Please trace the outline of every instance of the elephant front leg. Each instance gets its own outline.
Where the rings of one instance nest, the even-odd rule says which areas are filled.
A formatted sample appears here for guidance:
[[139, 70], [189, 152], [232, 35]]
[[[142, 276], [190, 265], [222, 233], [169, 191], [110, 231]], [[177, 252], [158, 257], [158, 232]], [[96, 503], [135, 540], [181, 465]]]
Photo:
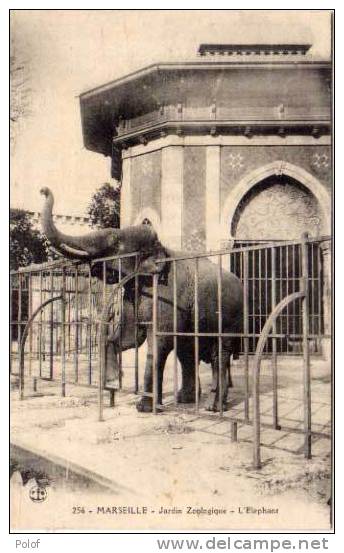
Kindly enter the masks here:
[[[148, 350], [144, 378], [144, 394], [137, 403], [136, 407], [139, 412], [152, 412], [153, 408], [153, 399], [152, 395], [153, 389], [153, 350], [151, 340], [148, 339]], [[158, 347], [157, 356], [157, 387], [158, 396], [157, 401], [158, 405], [162, 406], [162, 390], [164, 366], [169, 352], [162, 347]], [[161, 407], [157, 409], [161, 411]], [[151, 395], [145, 395], [145, 393], [149, 394]]]
[[121, 367], [119, 367], [117, 355], [114, 342], [108, 341], [106, 348], [106, 368], [104, 378], [104, 385], [113, 387], [115, 383], [119, 381], [121, 371]]
[[[211, 364], [212, 368], [213, 378], [211, 390], [208, 398], [206, 406], [206, 410], [216, 412], [220, 410], [219, 398], [220, 396], [220, 379], [221, 377], [222, 389], [222, 399], [221, 397], [223, 411], [224, 410], [225, 412], [228, 408], [227, 398], [228, 394], [229, 382], [228, 376], [230, 373], [230, 353], [226, 352], [223, 352], [222, 355], [221, 371], [219, 371], [219, 359], [218, 352], [215, 352]], [[221, 373], [219, 377], [219, 372]]]

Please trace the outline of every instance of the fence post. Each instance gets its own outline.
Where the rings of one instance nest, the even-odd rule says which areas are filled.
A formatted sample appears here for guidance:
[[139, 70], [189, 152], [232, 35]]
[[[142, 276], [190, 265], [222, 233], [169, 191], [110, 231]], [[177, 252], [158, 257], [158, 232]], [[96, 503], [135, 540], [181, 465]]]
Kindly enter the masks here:
[[[273, 425], [275, 429], [281, 429], [278, 423], [278, 385], [277, 362], [277, 340], [274, 336], [272, 339], [272, 374], [273, 396]], [[271, 252], [271, 311], [273, 311], [276, 306], [276, 247], [272, 247]], [[274, 322], [272, 330], [273, 334], [276, 334], [277, 330], [276, 322]]]
[[302, 236], [301, 253], [302, 251], [302, 266], [301, 289], [304, 293], [304, 296], [302, 300], [302, 308], [303, 362], [303, 384], [304, 406], [304, 432], [305, 436], [304, 453], [306, 459], [311, 459], [311, 442], [312, 438], [311, 431], [311, 380], [310, 365], [309, 342], [309, 284], [308, 279], [309, 275], [308, 266], [308, 233], [304, 233]]
[[152, 323], [153, 345], [152, 371], [153, 383], [153, 413], [157, 415], [157, 397], [158, 393], [157, 356], [157, 339], [158, 341], [157, 332], [157, 327], [158, 295], [158, 275], [154, 273], [153, 278], [153, 304]]
[[65, 397], [66, 393], [66, 337], [65, 335], [66, 325], [66, 278], [65, 267], [63, 267], [62, 270], [61, 300], [61, 389], [62, 397]]
[[174, 259], [173, 264], [173, 334], [174, 332], [173, 338], [174, 360], [174, 399], [175, 405], [177, 405], [178, 399], [178, 376], [177, 343], [177, 334], [176, 336], [177, 328], [177, 275], [176, 273], [177, 269], [176, 262]]
[[[32, 313], [32, 304], [33, 300], [32, 295], [32, 275], [33, 274], [29, 273], [28, 278], [28, 321], [31, 317]], [[29, 334], [29, 375], [31, 378], [32, 370], [32, 359], [33, 339], [33, 335], [32, 328], [30, 325]]]
[[[118, 380], [118, 387], [120, 391], [122, 388], [123, 361], [122, 350], [123, 325], [123, 308], [124, 310], [123, 302], [123, 298], [122, 289], [120, 288], [118, 289], [119, 297], [119, 344], [118, 363], [119, 367]], [[122, 260], [120, 259], [118, 260], [119, 266], [119, 281], [123, 280], [122, 279]]]
[[18, 346], [19, 370], [19, 392], [20, 400], [24, 400], [25, 373], [24, 375], [24, 359], [25, 353], [24, 348], [21, 347], [21, 325], [22, 303], [22, 276], [19, 272], [18, 293], [18, 330], [17, 334]]
[[194, 340], [194, 351], [195, 373], [195, 409], [197, 414], [199, 410], [199, 335], [198, 337], [199, 329], [199, 263], [198, 258], [195, 259], [194, 288], [194, 302], [195, 306], [194, 315], [194, 331], [195, 335]]
[[[255, 363], [253, 370], [253, 388], [252, 392], [253, 408], [253, 430], [254, 450], [253, 454], [254, 460], [254, 469], [261, 469], [260, 438], [260, 377], [260, 363], [257, 367]], [[256, 363], [256, 357], [255, 360]]]
[[243, 285], [244, 303], [243, 307], [244, 323], [244, 363], [245, 385], [245, 421], [248, 422], [249, 420], [249, 359], [248, 355], [249, 347], [249, 339], [247, 336], [249, 332], [249, 305], [248, 272], [248, 252], [244, 250], [243, 255]]
[[19, 278], [18, 287], [18, 302], [17, 329], [17, 334], [18, 350], [18, 354], [20, 350], [21, 337], [22, 333], [21, 323], [22, 319], [22, 274], [19, 273], [18, 278]]
[[88, 280], [88, 320], [87, 331], [88, 349], [87, 347], [88, 355], [88, 381], [91, 386], [92, 382], [92, 286], [91, 269], [91, 265], [89, 265]]
[[79, 347], [79, 298], [78, 293], [79, 281], [78, 268], [76, 265], [75, 272], [75, 285], [74, 318], [75, 329], [74, 340], [74, 367], [75, 381], [77, 384], [79, 377], [79, 365], [78, 367], [79, 359], [78, 351]]
[[106, 315], [105, 311], [106, 301], [106, 262], [103, 262], [102, 267], [103, 271], [102, 310], [102, 317], [99, 324], [99, 371], [98, 394], [98, 406], [99, 412], [98, 419], [100, 422], [104, 421], [103, 412], [103, 406], [104, 400], [103, 396], [104, 390], [104, 381], [106, 377], [106, 370], [105, 366], [106, 360], [106, 352], [107, 330], [107, 320], [103, 320]]
[[[38, 345], [39, 367], [39, 376], [41, 379], [42, 375], [42, 364], [43, 352], [42, 345], [43, 323], [43, 310], [40, 311], [39, 320], [39, 341]], [[43, 301], [43, 271], [40, 271], [39, 283], [40, 289], [40, 305], [42, 305]]]
[[[138, 336], [138, 305], [139, 287], [139, 283], [138, 276], [136, 273], [135, 278], [135, 293], [134, 306], [135, 328], [135, 394], [138, 394], [139, 388], [139, 369]], [[139, 269], [138, 268], [138, 259], [136, 254], [135, 270]]]
[[12, 352], [13, 346], [12, 341], [13, 327], [12, 329], [13, 321], [13, 286], [14, 274], [10, 274], [10, 281], [9, 308], [10, 328], [9, 327], [10, 336], [9, 334], [10, 355], [10, 360], [9, 358], [10, 364], [10, 376], [12, 373], [12, 362], [13, 350]]
[[218, 275], [217, 282], [218, 288], [217, 292], [218, 298], [218, 334], [219, 332], [218, 341], [218, 392], [219, 410], [220, 416], [223, 416], [223, 356], [223, 340], [222, 336], [223, 328], [222, 305], [222, 258], [220, 254], [218, 257]]
[[[50, 344], [49, 355], [49, 366], [50, 368], [49, 373], [49, 377], [52, 381], [53, 379], [53, 327], [53, 319], [54, 309], [53, 302], [51, 302], [49, 316], [49, 340]], [[52, 300], [54, 291], [53, 289], [54, 283], [53, 274], [53, 270], [51, 270], [50, 273], [50, 297]]]
[[237, 421], [232, 421], [231, 424], [231, 441], [233, 442], [237, 442], [238, 440], [238, 436], [237, 431], [238, 425]]

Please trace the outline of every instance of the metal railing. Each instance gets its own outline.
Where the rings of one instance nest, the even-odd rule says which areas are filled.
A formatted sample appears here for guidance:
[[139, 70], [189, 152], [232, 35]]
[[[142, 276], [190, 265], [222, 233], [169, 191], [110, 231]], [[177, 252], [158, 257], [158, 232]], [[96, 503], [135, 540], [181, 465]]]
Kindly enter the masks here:
[[176, 122], [211, 121], [219, 123], [241, 121], [253, 122], [258, 121], [315, 121], [326, 122], [330, 120], [330, 112], [328, 108], [318, 108], [315, 110], [309, 110], [309, 107], [302, 107], [284, 108], [283, 113], [276, 107], [271, 108], [267, 107], [250, 108], [240, 107], [226, 107], [213, 104], [208, 106], [198, 107], [191, 107], [180, 104], [162, 106], [158, 109], [146, 114], [141, 115], [128, 120], [122, 120], [117, 128], [118, 136], [122, 136], [138, 130], [143, 130], [147, 127], [153, 124], [160, 124], [170, 122]]
[[[283, 348], [278, 348], [278, 340], [285, 340], [286, 332], [285, 323], [280, 323], [283, 316], [287, 322], [287, 336], [298, 341], [298, 353], [303, 355], [305, 456], [311, 457], [311, 397], [310, 354], [316, 351], [312, 345], [316, 340], [319, 348], [326, 337], [323, 324], [315, 324], [314, 320], [323, 316], [320, 294], [322, 274], [319, 245], [331, 238], [325, 237], [314, 239], [306, 237], [300, 240], [242, 245], [220, 251], [155, 260], [157, 264], [165, 264], [169, 282], [170, 330], [161, 329], [161, 305], [166, 287], [161, 281], [161, 274], [145, 275], [145, 286], [152, 303], [152, 320], [139, 321], [138, 311], [140, 290], [139, 254], [135, 252], [131, 254], [98, 259], [88, 265], [78, 262], [56, 262], [25, 268], [11, 274], [11, 347], [12, 373], [19, 375], [21, 399], [25, 397], [25, 383], [30, 378], [36, 391], [39, 378], [61, 382], [61, 394], [66, 395], [66, 383], [98, 387], [99, 420], [103, 420], [104, 390], [110, 391], [110, 405], [114, 405], [115, 391], [121, 388], [123, 312], [123, 292], [131, 280], [132, 291], [135, 359], [133, 392], [138, 393], [140, 389], [138, 347], [138, 328], [143, 325], [151, 327], [153, 343], [153, 356], [152, 389], [143, 391], [144, 395], [152, 398], [153, 413], [158, 413], [158, 378], [157, 357], [159, 340], [169, 337], [173, 340], [173, 402], [177, 404], [178, 380], [178, 340], [187, 338], [193, 342], [195, 381], [195, 412], [200, 412], [199, 389], [200, 346], [205, 338], [217, 341], [219, 416], [231, 422], [233, 440], [237, 440], [237, 425], [242, 423], [253, 424], [254, 464], [257, 469], [260, 465], [260, 365], [263, 354], [271, 359], [272, 371], [272, 427], [279, 430], [278, 403], [278, 355], [283, 354]], [[244, 378], [244, 419], [238, 419], [225, 412], [222, 400], [224, 390], [223, 343], [228, 338], [240, 338]], [[243, 283], [243, 324], [241, 333], [223, 327], [223, 270], [233, 268]], [[204, 330], [200, 327], [200, 311], [202, 304], [199, 287], [200, 279], [200, 263], [203, 258], [208, 258], [216, 263], [216, 288], [217, 306], [216, 323]], [[193, 297], [193, 326], [186, 331], [179, 327], [178, 316], [179, 302], [178, 276], [182, 265], [188, 264]], [[106, 383], [108, 334], [119, 328], [118, 364], [119, 368], [118, 385], [109, 388]], [[265, 271], [271, 274], [268, 292], [264, 297], [266, 309], [260, 316], [258, 329], [253, 323], [252, 297], [256, 291], [252, 284], [256, 277], [254, 273], [257, 261], [261, 290], [266, 290], [267, 279], [262, 286]], [[289, 258], [292, 251], [293, 277], [288, 284], [288, 272], [283, 265]], [[295, 321], [291, 315], [296, 304], [300, 324], [293, 326]], [[254, 357], [251, 388], [249, 358], [254, 352]], [[130, 259], [132, 268], [129, 273], [125, 270]], [[318, 311], [312, 313], [312, 305], [317, 302]], [[287, 252], [278, 258], [278, 250]], [[283, 279], [287, 279], [287, 285], [279, 284]], [[314, 277], [315, 267], [321, 268]]]

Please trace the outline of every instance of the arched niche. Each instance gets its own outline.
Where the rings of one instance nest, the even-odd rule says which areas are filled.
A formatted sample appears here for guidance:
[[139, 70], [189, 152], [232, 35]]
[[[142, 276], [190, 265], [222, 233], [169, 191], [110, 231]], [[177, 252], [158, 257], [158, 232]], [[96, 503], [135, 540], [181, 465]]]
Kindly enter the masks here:
[[314, 237], [320, 236], [325, 233], [322, 211], [316, 198], [306, 187], [291, 177], [283, 175], [279, 176], [274, 175], [264, 179], [258, 183], [245, 194], [239, 203], [231, 221], [230, 235], [240, 240], [272, 240], [276, 239], [281, 240], [299, 239], [305, 231]]
[[[221, 239], [226, 241], [234, 239], [238, 234], [238, 217], [256, 209], [260, 212], [260, 217], [271, 223], [271, 235], [267, 238], [300, 238], [290, 234], [299, 231], [304, 225], [300, 224], [303, 216], [309, 216], [308, 224], [310, 228], [305, 228], [314, 235], [331, 234], [331, 202], [328, 192], [322, 184], [305, 170], [290, 163], [279, 160], [257, 169], [244, 177], [227, 196], [221, 215], [220, 230]], [[279, 191], [283, 196], [289, 211], [288, 218], [284, 209], [278, 217], [278, 211], [283, 203], [283, 199], [279, 201]], [[282, 222], [289, 218], [289, 232], [287, 237], [281, 235], [287, 225]], [[261, 238], [257, 225], [255, 238]], [[273, 236], [274, 228], [279, 232], [280, 236]], [[255, 216], [258, 225], [259, 216]], [[294, 211], [294, 221], [291, 215]]]

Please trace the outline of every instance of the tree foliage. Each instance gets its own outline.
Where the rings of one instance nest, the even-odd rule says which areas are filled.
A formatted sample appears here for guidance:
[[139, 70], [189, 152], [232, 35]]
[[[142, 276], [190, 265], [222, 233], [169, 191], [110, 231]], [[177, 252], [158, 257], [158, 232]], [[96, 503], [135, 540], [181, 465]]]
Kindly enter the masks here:
[[96, 192], [93, 196], [88, 207], [87, 212], [92, 226], [96, 226], [100, 228], [119, 227], [120, 225], [120, 191], [119, 187], [114, 187], [109, 183], [104, 183]]
[[43, 235], [37, 230], [33, 228], [31, 217], [26, 211], [18, 209], [10, 209], [10, 270], [16, 270], [20, 267], [26, 266], [35, 263], [41, 263], [48, 260], [48, 247], [47, 242]]

